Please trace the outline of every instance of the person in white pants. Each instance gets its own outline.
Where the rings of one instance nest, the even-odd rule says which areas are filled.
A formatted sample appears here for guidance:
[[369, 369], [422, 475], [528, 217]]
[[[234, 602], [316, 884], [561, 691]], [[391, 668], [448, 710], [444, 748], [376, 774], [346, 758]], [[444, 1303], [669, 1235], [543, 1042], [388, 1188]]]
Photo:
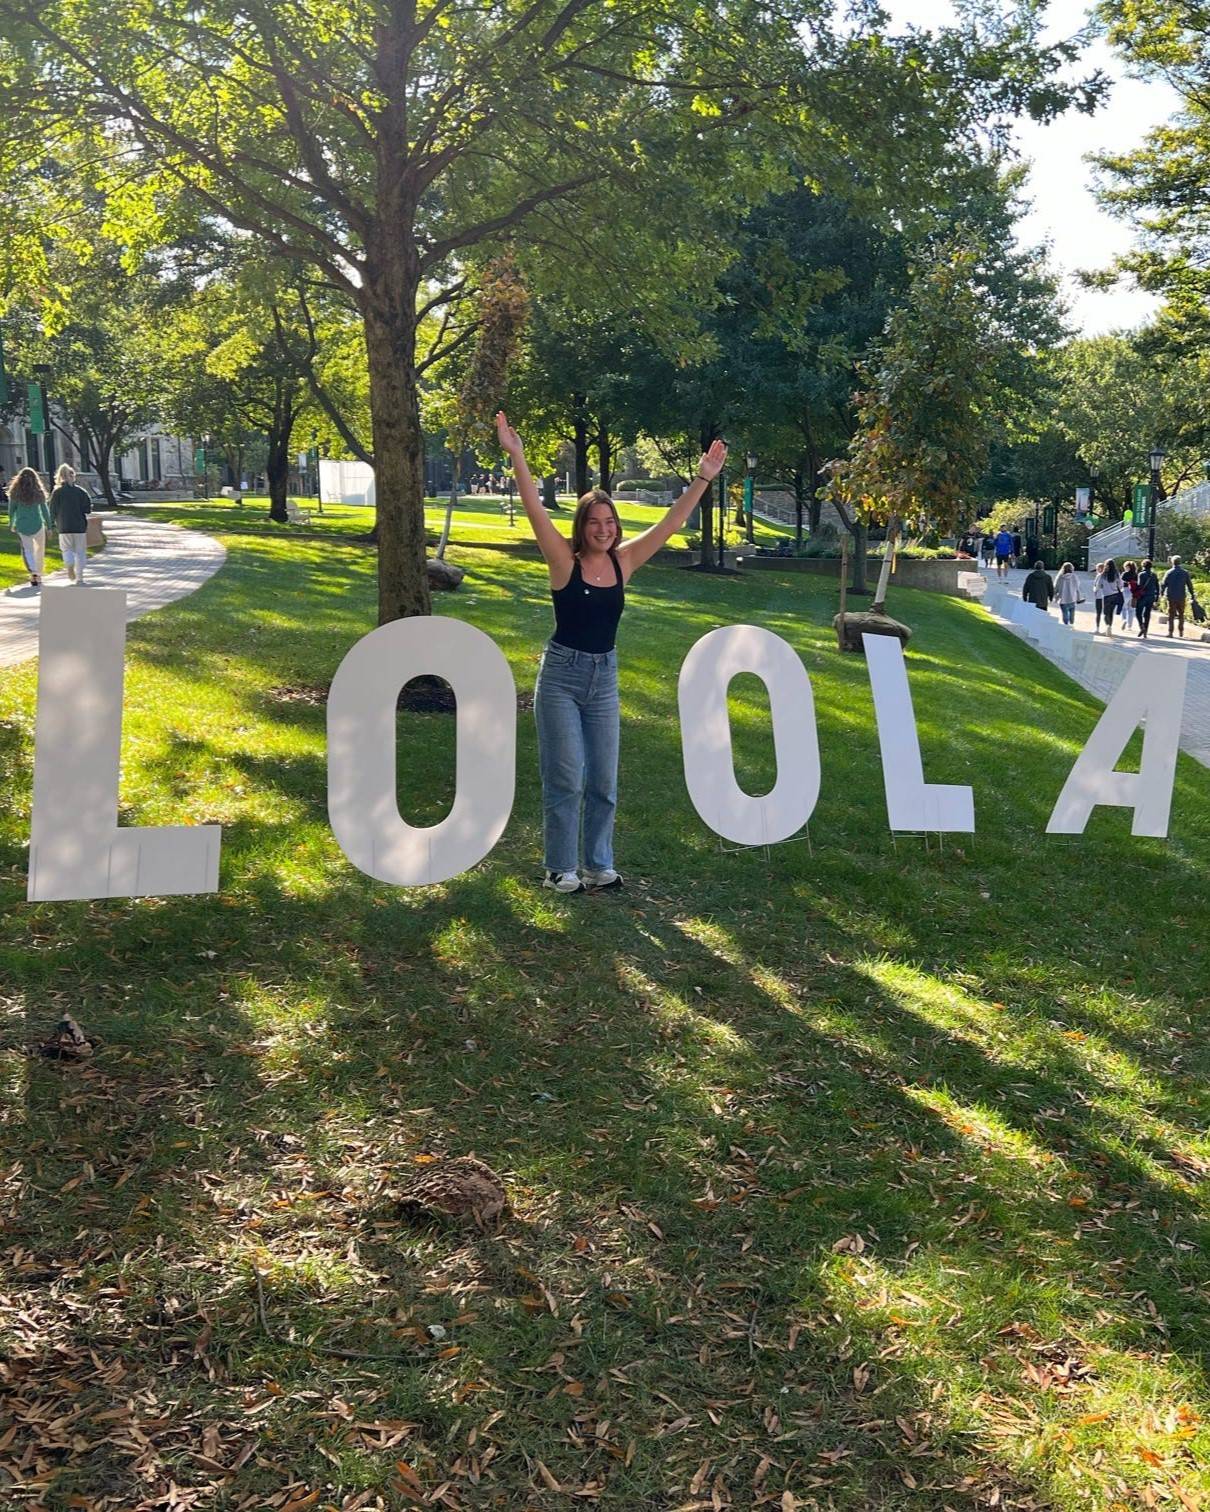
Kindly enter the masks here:
[[49, 500], [49, 508], [53, 523], [59, 533], [59, 545], [69, 579], [78, 585], [83, 585], [87, 553], [87, 533], [88, 517], [91, 512], [91, 501], [87, 493], [75, 483], [76, 472], [69, 464], [61, 464], [56, 473], [55, 486]]
[[22, 554], [32, 587], [40, 588], [45, 556], [46, 533], [50, 520], [45, 491], [37, 473], [33, 468], [23, 467], [8, 486], [8, 509], [10, 527], [19, 535]]

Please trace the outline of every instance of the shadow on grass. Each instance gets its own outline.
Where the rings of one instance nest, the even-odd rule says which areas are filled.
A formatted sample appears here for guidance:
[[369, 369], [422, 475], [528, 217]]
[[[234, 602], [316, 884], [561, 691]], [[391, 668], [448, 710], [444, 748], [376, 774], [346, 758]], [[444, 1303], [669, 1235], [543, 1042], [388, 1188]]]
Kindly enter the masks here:
[[[61, 1407], [67, 1366], [100, 1355], [69, 1400], [89, 1420], [152, 1396], [157, 1474], [185, 1487], [205, 1480], [203, 1424], [222, 1422], [223, 1465], [254, 1445], [236, 1483], [243, 1495], [274, 1494], [290, 1479], [389, 1489], [395, 1460], [326, 1404], [364, 1393], [367, 1417], [413, 1421], [405, 1452], [432, 1487], [453, 1476], [474, 1504], [527, 1504], [534, 1461], [616, 1509], [679, 1505], [704, 1459], [740, 1498], [765, 1455], [764, 1484], [848, 1506], [1072, 1505], [1060, 1440], [1030, 1456], [994, 1436], [990, 1403], [1071, 1430], [1083, 1401], [1145, 1362], [1148, 1392], [1204, 1389], [1205, 1200], [1171, 1157], [1203, 1136], [1205, 1050], [1191, 1036], [1201, 1006], [1198, 938], [1177, 959], [1169, 938], [1132, 941], [1136, 999], [1115, 963], [1142, 896], [1172, 931], [1210, 902], [1193, 847], [1207, 831], [1206, 774], [1180, 764], [1177, 846], [1129, 848], [1119, 816], [1100, 816], [1083, 847], [1048, 847], [1040, 829], [1094, 707], [1008, 637], [996, 689], [909, 656], [931, 780], [975, 782], [981, 833], [940, 853], [889, 840], [864, 665], [828, 652], [825, 599], [761, 579], [730, 598], [656, 574], [628, 623], [620, 849], [632, 885], [621, 897], [554, 899], [534, 886], [538, 824], [533, 727], [519, 720], [519, 803], [505, 841], [483, 866], [440, 889], [402, 895], [358, 877], [340, 858], [324, 824], [322, 710], [267, 704], [267, 686], [329, 677], [369, 593], [331, 565], [310, 582], [303, 564], [229, 577], [132, 633], [132, 697], [178, 685], [190, 702], [219, 682], [227, 724], [182, 732], [167, 716], [143, 734], [137, 764], [145, 787], [182, 804], [219, 768], [242, 790], [225, 813], [224, 890], [212, 897], [11, 909], [2, 930], [14, 1013], [38, 1027], [69, 1006], [105, 1041], [95, 1066], [81, 1071], [18, 1058], [10, 1022], [5, 1162], [18, 1170], [7, 1231], [12, 1295], [36, 1327], [5, 1321], [20, 1369], [6, 1389]], [[674, 705], [679, 658], [720, 612], [787, 633], [815, 676], [825, 775], [813, 846], [721, 857], [684, 799]], [[497, 1236], [399, 1224], [386, 1193], [420, 1154], [474, 1150], [507, 1175], [519, 1216]], [[529, 677], [546, 611], [537, 575], [483, 574], [514, 615], [502, 634], [491, 602], [473, 607]], [[137, 1455], [109, 1446], [39, 1451], [62, 1470], [51, 1494], [135, 1495]], [[737, 700], [736, 760], [753, 781], [769, 774], [768, 732], [747, 694]], [[419, 725], [410, 753], [421, 788], [449, 780], [447, 736]], [[466, 1434], [498, 1410], [491, 1475], [465, 1485]], [[1035, 1340], [1094, 1371], [1071, 1386], [1037, 1386]], [[0, 723], [12, 770], [27, 763], [24, 728]], [[956, 643], [952, 605], [912, 613]], [[20, 825], [8, 824], [0, 862], [17, 875]], [[264, 613], [264, 645], [243, 639]]]

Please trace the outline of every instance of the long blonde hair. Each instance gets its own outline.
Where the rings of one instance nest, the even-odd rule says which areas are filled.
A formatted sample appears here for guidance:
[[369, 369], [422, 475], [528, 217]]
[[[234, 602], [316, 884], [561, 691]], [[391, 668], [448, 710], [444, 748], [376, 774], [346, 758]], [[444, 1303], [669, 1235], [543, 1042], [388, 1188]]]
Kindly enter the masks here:
[[8, 486], [8, 497], [11, 502], [19, 504], [34, 504], [46, 501], [47, 496], [40, 477], [32, 467], [25, 466], [15, 475]]
[[69, 484], [74, 482], [77, 475], [75, 469], [65, 462], [60, 464], [55, 474], [55, 485], [60, 485]]

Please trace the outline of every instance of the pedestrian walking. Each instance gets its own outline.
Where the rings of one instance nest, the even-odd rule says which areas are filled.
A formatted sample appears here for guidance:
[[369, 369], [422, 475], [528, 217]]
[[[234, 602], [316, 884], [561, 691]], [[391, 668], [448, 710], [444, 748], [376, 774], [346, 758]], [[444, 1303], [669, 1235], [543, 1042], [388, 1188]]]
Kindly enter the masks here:
[[1112, 557], [1103, 563], [1094, 582], [1094, 597], [1098, 602], [1098, 629], [1103, 619], [1106, 634], [1112, 637], [1114, 615], [1122, 606], [1122, 593], [1121, 576]]
[[1002, 529], [995, 537], [994, 545], [997, 574], [1000, 578], [1006, 576], [1013, 553], [1013, 537], [1006, 529]]
[[24, 467], [14, 477], [8, 487], [8, 510], [10, 527], [18, 534], [24, 563], [29, 576], [30, 587], [40, 588], [45, 556], [46, 535], [50, 520], [45, 490], [37, 472], [32, 467]]
[[510, 458], [524, 509], [548, 568], [555, 619], [554, 631], [543, 652], [534, 699], [543, 797], [545, 887], [564, 893], [620, 887], [623, 880], [614, 867], [613, 844], [619, 736], [616, 635], [628, 581], [684, 524], [724, 465], [728, 447], [717, 439], [701, 457], [694, 479], [658, 522], [632, 540], [624, 543], [617, 509], [608, 493], [594, 488], [580, 498], [573, 520], [571, 542], [559, 532], [542, 506], [519, 439], [502, 410], [496, 417], [499, 445]]
[[1174, 555], [1160, 585], [1160, 593], [1167, 601], [1168, 637], [1173, 638], [1174, 622], [1179, 621], [1179, 635], [1184, 638], [1186, 603], [1193, 593], [1193, 581], [1189, 572], [1185, 569], [1179, 556]]
[[1135, 609], [1138, 590], [1138, 567], [1134, 561], [1127, 560], [1121, 571], [1123, 601], [1121, 615], [1121, 622], [1123, 631], [1134, 628], [1136, 609]]
[[66, 463], [59, 466], [55, 476], [55, 486], [47, 503], [53, 525], [58, 532], [59, 544], [70, 582], [83, 586], [87, 556], [87, 536], [88, 518], [91, 512], [91, 501], [86, 491], [76, 483], [76, 471]]
[[1021, 560], [1023, 553], [1023, 548], [1022, 537], [1019, 531], [1012, 534], [1013, 554], [1013, 567]]
[[1055, 597], [1055, 584], [1045, 569], [1043, 561], [1036, 561], [1033, 569], [1027, 576], [1022, 587], [1022, 596], [1023, 600], [1048, 613], [1051, 600]]
[[1159, 595], [1160, 587], [1159, 580], [1153, 569], [1152, 561], [1148, 558], [1143, 560], [1139, 573], [1135, 606], [1139, 628], [1138, 633], [1139, 638], [1147, 639], [1151, 616]]
[[982, 552], [984, 565], [990, 569], [994, 556], [995, 541], [993, 536], [989, 533], [985, 533], [982, 539]]
[[1078, 576], [1071, 561], [1066, 561], [1061, 566], [1055, 587], [1055, 592], [1060, 608], [1063, 623], [1069, 626], [1074, 625], [1076, 605], [1083, 602]]

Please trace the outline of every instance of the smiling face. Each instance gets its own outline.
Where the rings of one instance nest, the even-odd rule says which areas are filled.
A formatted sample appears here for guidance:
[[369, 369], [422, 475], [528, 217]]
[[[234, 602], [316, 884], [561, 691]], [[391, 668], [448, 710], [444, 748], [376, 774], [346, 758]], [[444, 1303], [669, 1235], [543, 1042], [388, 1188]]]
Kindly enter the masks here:
[[621, 538], [621, 528], [614, 504], [608, 495], [598, 489], [581, 498], [573, 521], [572, 540], [573, 551], [578, 555], [585, 553], [603, 554], [616, 548]]
[[595, 504], [590, 507], [585, 520], [585, 539], [590, 550], [607, 552], [616, 540], [617, 532], [613, 510], [610, 506], [603, 504]]

